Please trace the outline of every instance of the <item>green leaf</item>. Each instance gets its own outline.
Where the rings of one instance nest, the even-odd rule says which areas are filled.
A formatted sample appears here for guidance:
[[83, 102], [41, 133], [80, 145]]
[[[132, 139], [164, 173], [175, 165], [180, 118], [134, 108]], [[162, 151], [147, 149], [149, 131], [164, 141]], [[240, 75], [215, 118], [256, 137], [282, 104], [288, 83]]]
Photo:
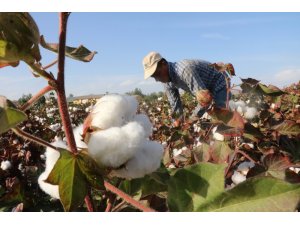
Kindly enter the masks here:
[[206, 144], [207, 143], [203, 143], [198, 147], [195, 148], [191, 151], [194, 153], [194, 157], [195, 157], [197, 161], [202, 162], [207, 162], [209, 161], [211, 157], [210, 150], [210, 145]]
[[[81, 44], [79, 47], [75, 48], [66, 46], [65, 51], [66, 56], [67, 56], [76, 60], [82, 61], [85, 62], [90, 62], [93, 58], [96, 53], [97, 53], [96, 51], [92, 52], [83, 46]], [[42, 47], [51, 51], [58, 53], [58, 52], [59, 44], [47, 43], [46, 42], [43, 36], [41, 36], [41, 40], [40, 40]]]
[[219, 194], [224, 190], [224, 174], [225, 164], [218, 165], [209, 163], [200, 163], [178, 170], [173, 177], [171, 177], [168, 183], [168, 198], [167, 198], [169, 209], [172, 211], [196, 211], [197, 208], [207, 201]]
[[300, 161], [300, 139], [298, 138], [289, 138], [288, 136], [282, 135], [281, 135], [279, 139], [279, 143], [281, 148], [285, 151], [291, 154], [292, 158], [294, 162]]
[[[2, 195], [0, 199], [0, 208], [5, 207], [12, 207], [19, 203], [23, 202], [24, 200], [24, 195], [22, 187], [20, 182], [18, 178], [14, 177], [15, 178], [9, 178], [5, 181], [9, 184], [7, 185], [10, 186], [9, 191], [4, 194], [3, 193], [0, 195]], [[1, 192], [5, 191], [3, 190], [1, 190]], [[3, 210], [5, 210], [4, 208]]]
[[59, 185], [59, 195], [65, 211], [72, 211], [76, 210], [79, 205], [83, 203], [84, 199], [88, 192], [88, 187], [85, 176], [81, 170], [78, 161], [79, 157], [66, 150], [61, 149], [60, 153], [60, 157], [56, 163], [53, 169], [49, 175], [46, 181], [47, 182], [54, 185]]
[[227, 142], [221, 141], [215, 141], [213, 145], [212, 147], [211, 145], [211, 156], [214, 162], [217, 163], [226, 163], [232, 151], [230, 147], [228, 146]]
[[244, 84], [245, 83], [246, 83], [253, 86], [257, 85], [260, 81], [255, 79], [251, 78], [244, 79], [240, 78]]
[[256, 87], [256, 89], [259, 93], [260, 92], [265, 95], [272, 96], [279, 96], [283, 94], [285, 94], [285, 92], [284, 92], [277, 87], [272, 85], [267, 86], [263, 84], [259, 83]]
[[87, 151], [83, 150], [77, 155], [78, 159], [77, 162], [80, 169], [85, 176], [86, 179], [93, 188], [100, 190], [105, 190], [103, 176], [102, 177], [103, 172], [103, 169], [100, 169], [94, 160], [88, 155]]
[[39, 45], [39, 30], [35, 22], [29, 13], [23, 13], [18, 12], [14, 13], [0, 13], [0, 27], [1, 31], [0, 36], [1, 43], [0, 52], [0, 65], [6, 63], [11, 63], [16, 64], [20, 59], [30, 64], [34, 63], [36, 61], [40, 61], [41, 57], [38, 45]]
[[287, 156], [282, 155], [284, 154], [272, 153], [274, 154], [269, 154], [264, 157], [263, 162], [264, 165], [267, 169], [266, 174], [268, 174], [276, 178], [284, 180], [285, 178], [285, 170], [292, 166], [292, 164]]
[[120, 188], [130, 195], [136, 197], [134, 198], [139, 200], [139, 199], [146, 196], [153, 194], [157, 194], [161, 192], [166, 192], [167, 190], [167, 183], [170, 177], [169, 173], [166, 169], [165, 167], [161, 166], [157, 171], [145, 176], [146, 177], [136, 179], [128, 180], [123, 181], [120, 186]]
[[284, 120], [283, 122], [279, 124], [272, 127], [272, 129], [277, 131], [278, 132], [283, 135], [294, 135], [296, 136], [300, 134], [300, 124], [295, 122], [296, 121], [288, 120]]
[[250, 123], [246, 123], [244, 128], [244, 132], [243, 136], [255, 142], [257, 142], [264, 137], [264, 136], [260, 130], [260, 129], [255, 127], [251, 124]]
[[15, 107], [6, 97], [2, 96], [0, 96], [0, 134], [5, 132], [14, 127], [18, 124], [27, 119], [27, 115], [23, 112], [15, 108]]
[[231, 127], [236, 128], [235, 134], [238, 134], [242, 132], [244, 128], [244, 120], [239, 113], [235, 111], [233, 112], [227, 109], [223, 108], [215, 108], [210, 112], [210, 116], [213, 118], [214, 122], [222, 122], [226, 125]]
[[211, 199], [204, 204], [197, 208], [197, 211], [201, 211], [234, 212], [268, 212], [289, 211], [294, 212], [300, 199], [300, 185], [289, 184], [289, 183], [273, 178], [267, 177], [259, 178], [251, 178], [241, 183], [232, 189], [228, 191], [226, 191]]

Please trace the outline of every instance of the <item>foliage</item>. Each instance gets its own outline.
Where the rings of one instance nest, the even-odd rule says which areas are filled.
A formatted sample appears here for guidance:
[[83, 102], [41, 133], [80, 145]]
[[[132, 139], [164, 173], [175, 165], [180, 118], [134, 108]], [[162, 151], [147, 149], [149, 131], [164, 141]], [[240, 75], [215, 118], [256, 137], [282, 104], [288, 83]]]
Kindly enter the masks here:
[[[160, 169], [142, 178], [127, 180], [110, 177], [106, 170], [95, 165], [94, 161], [84, 150], [79, 153], [72, 148], [72, 130], [86, 119], [95, 101], [93, 100], [78, 105], [72, 102], [67, 105], [63, 102], [64, 89], [60, 87], [59, 79], [54, 77], [52, 73], [44, 70], [40, 63], [40, 46], [55, 52], [65, 48], [66, 56], [85, 62], [93, 59], [95, 53], [82, 46], [77, 48], [48, 43], [40, 36], [38, 28], [29, 13], [0, 13], [0, 26], [3, 31], [0, 36], [0, 66], [17, 66], [20, 60], [26, 62], [35, 75], [46, 79], [51, 88], [47, 88], [38, 95], [39, 100], [50, 89], [55, 91], [56, 95], [51, 94], [42, 104], [38, 104], [34, 95], [25, 104], [34, 99], [27, 111], [22, 110], [24, 101], [17, 107], [4, 97], [0, 99], [0, 161], [10, 161], [12, 167], [0, 170], [0, 211], [12, 211], [21, 209], [25, 211], [84, 211], [91, 208], [90, 204], [98, 211], [137, 211], [143, 208], [131, 202], [136, 201], [144, 207], [150, 207], [158, 211], [292, 211], [299, 210], [300, 192], [300, 176], [299, 172], [300, 148], [300, 82], [282, 90], [272, 85], [267, 86], [252, 78], [242, 79], [241, 92], [233, 98], [245, 102], [248, 106], [255, 107], [258, 113], [252, 119], [246, 119], [243, 110], [218, 109], [212, 106], [206, 115], [197, 121], [188, 120], [196, 104], [196, 100], [185, 92], [182, 96], [185, 122], [179, 127], [173, 127], [171, 123], [171, 110], [166, 96], [162, 93], [143, 94], [138, 88], [128, 94], [139, 96], [139, 112], [148, 114], [154, 127], [150, 140], [160, 141], [164, 147], [164, 157]], [[41, 191], [36, 180], [45, 167], [44, 146], [58, 139], [68, 139], [68, 149], [54, 148], [60, 152], [60, 157], [47, 179], [49, 183], [59, 185], [60, 201], [56, 201]], [[217, 69], [223, 70], [231, 75], [235, 74], [233, 66], [229, 64], [216, 64]], [[242, 182], [237, 182], [236, 174], [246, 179]], [[107, 182], [113, 184], [117, 191], [108, 188]], [[86, 201], [86, 196], [90, 197], [92, 202]], [[21, 138], [16, 130], [22, 131]]]

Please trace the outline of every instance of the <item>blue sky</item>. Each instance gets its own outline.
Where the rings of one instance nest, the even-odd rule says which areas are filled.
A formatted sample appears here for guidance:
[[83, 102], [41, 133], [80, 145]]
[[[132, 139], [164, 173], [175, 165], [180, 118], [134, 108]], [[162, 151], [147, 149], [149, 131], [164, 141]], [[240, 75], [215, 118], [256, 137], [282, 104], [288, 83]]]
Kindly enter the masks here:
[[[281, 87], [300, 80], [300, 13], [207, 13], [203, 12], [195, 13], [157, 13], [72, 13], [69, 19], [67, 38], [67, 45], [76, 47], [82, 44], [89, 49], [98, 52], [91, 63], [87, 63], [66, 59], [66, 85], [67, 95], [71, 93], [75, 95], [110, 93], [123, 93], [138, 87], [145, 93], [163, 90], [161, 83], [156, 83], [152, 78], [144, 82], [143, 77], [142, 59], [150, 51], [158, 51], [169, 61], [175, 61], [183, 59], [202, 59], [214, 62], [231, 62], [235, 67], [238, 77], [246, 78], [250, 77], [258, 79], [267, 84], [273, 84]], [[23, 94], [35, 93], [46, 85], [46, 81], [40, 78], [34, 78], [22, 62], [16, 69], [7, 67], [0, 70], [0, 94], [15, 100]], [[58, 13], [49, 13], [31, 13], [39, 27], [40, 31], [45, 37], [47, 42], [58, 42]], [[55, 54], [41, 48], [43, 66], [55, 60]], [[49, 70], [56, 74], [56, 65]], [[234, 78], [234, 83], [240, 83], [239, 78]]]

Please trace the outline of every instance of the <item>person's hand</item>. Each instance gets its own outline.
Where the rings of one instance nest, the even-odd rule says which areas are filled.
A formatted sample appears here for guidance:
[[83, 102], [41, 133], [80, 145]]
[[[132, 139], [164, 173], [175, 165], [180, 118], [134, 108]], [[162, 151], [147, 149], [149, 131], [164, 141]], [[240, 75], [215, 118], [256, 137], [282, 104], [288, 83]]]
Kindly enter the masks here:
[[197, 91], [196, 96], [197, 101], [200, 106], [203, 107], [207, 107], [211, 104], [212, 100], [212, 96], [209, 90], [205, 89], [203, 90], [201, 90]]

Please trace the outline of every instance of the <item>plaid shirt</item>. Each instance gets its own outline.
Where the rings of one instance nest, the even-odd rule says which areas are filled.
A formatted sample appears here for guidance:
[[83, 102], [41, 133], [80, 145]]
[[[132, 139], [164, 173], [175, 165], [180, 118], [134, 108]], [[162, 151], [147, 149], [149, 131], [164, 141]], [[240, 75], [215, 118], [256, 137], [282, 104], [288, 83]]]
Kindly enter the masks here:
[[165, 90], [173, 112], [173, 114], [182, 115], [183, 113], [182, 104], [180, 99], [179, 88], [190, 93], [194, 96], [196, 96], [196, 92], [202, 89], [207, 89], [211, 92], [213, 96], [220, 90], [226, 87], [226, 82], [223, 74], [214, 69], [213, 67], [209, 66], [211, 63], [206, 61], [200, 60], [184, 60], [174, 63], [168, 62], [169, 66], [169, 70], [170, 82], [164, 84]]

